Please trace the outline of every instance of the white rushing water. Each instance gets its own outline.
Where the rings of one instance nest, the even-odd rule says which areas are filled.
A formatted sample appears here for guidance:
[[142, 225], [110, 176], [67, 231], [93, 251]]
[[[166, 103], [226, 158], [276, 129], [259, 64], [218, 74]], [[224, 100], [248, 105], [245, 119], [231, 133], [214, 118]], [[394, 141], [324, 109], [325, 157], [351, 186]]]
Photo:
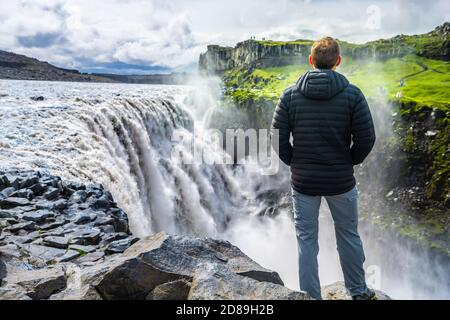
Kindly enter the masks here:
[[[257, 166], [236, 167], [196, 163], [190, 164], [176, 163], [171, 156], [173, 145], [171, 138], [174, 130], [182, 128], [187, 134], [200, 133], [195, 141], [209, 157], [216, 157], [216, 153], [201, 136], [211, 112], [216, 107], [217, 97], [210, 94], [206, 84], [196, 87], [110, 84], [14, 81], [0, 80], [0, 169], [42, 169], [71, 180], [99, 182], [109, 189], [118, 203], [128, 214], [132, 232], [140, 237], [163, 230], [169, 233], [212, 237], [228, 239], [265, 267], [278, 271], [289, 288], [297, 289], [297, 249], [290, 208], [283, 209], [275, 218], [257, 215], [269, 207], [263, 196], [270, 190], [289, 190], [287, 169], [277, 176], [263, 176]], [[322, 213], [320, 266], [323, 285], [342, 279], [335, 247], [334, 234], [327, 211]], [[399, 297], [408, 298], [421, 297], [414, 283], [404, 291], [405, 280], [409, 286], [411, 275], [397, 283], [386, 281], [384, 285], [377, 280], [373, 283]], [[184, 158], [192, 157], [191, 149], [180, 149]], [[388, 279], [397, 279], [396, 270], [388, 270]], [[29, 98], [43, 95], [44, 101], [34, 101]], [[366, 248], [372, 246], [370, 237], [367, 241]], [[434, 291], [428, 290], [422, 296]]]

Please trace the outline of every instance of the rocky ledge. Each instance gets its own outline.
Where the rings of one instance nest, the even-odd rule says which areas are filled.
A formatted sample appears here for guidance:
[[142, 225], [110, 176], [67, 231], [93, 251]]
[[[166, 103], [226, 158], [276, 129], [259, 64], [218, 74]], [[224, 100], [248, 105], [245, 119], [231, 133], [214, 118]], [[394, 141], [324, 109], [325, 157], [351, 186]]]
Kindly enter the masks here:
[[[203, 300], [218, 299], [222, 300], [249, 299], [267, 300], [271, 299], [290, 300], [309, 300], [308, 294], [287, 289], [278, 274], [262, 267], [228, 242], [206, 238], [194, 239], [160, 233], [140, 239], [130, 235], [127, 216], [115, 203], [110, 193], [98, 184], [86, 185], [74, 182], [65, 182], [60, 178], [46, 173], [33, 171], [21, 172], [0, 172], [0, 299], [103, 300], [122, 299], [147, 300]], [[332, 288], [344, 298], [341, 283]], [[338, 294], [331, 294], [332, 299]]]

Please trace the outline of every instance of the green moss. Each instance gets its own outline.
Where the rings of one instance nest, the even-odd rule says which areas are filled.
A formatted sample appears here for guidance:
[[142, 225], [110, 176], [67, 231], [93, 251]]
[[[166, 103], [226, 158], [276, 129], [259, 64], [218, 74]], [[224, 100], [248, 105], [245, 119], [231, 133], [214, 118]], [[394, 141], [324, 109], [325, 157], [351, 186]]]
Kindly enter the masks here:
[[[398, 101], [405, 105], [410, 104], [415, 108], [410, 110], [402, 109], [403, 113], [414, 112], [431, 105], [444, 111], [449, 111], [450, 101], [450, 62], [433, 60], [411, 55], [401, 58], [394, 58], [383, 61], [362, 61], [350, 59], [345, 59], [338, 71], [347, 76], [351, 82], [360, 87], [367, 97], [376, 97], [385, 92], [390, 100]], [[303, 73], [311, 68], [308, 64], [295, 65], [275, 68], [249, 70], [244, 68], [230, 70], [224, 74], [224, 82], [227, 89], [226, 94], [242, 103], [247, 98], [251, 99], [260, 98], [275, 102], [286, 88], [294, 84]], [[400, 79], [405, 79], [404, 86], [400, 86]], [[401, 98], [396, 97], [400, 92]]]
[[406, 133], [406, 134], [403, 139], [402, 144], [403, 150], [410, 153], [414, 152], [414, 151], [416, 147], [414, 134], [412, 128], [409, 128]]
[[450, 182], [449, 184], [450, 176], [450, 151], [449, 147], [450, 143], [450, 128], [448, 124], [432, 138], [428, 152], [432, 157], [432, 166], [429, 168], [428, 173], [431, 177], [426, 186], [426, 194], [428, 198], [432, 198], [440, 200], [445, 200], [450, 189]]
[[433, 249], [450, 256], [450, 251], [448, 243], [449, 239], [447, 223], [435, 217], [440, 214], [436, 212], [431, 213], [427, 213], [426, 217], [429, 217], [420, 222], [414, 219], [407, 213], [402, 211], [387, 213], [381, 216], [374, 216], [370, 215], [366, 212], [363, 211], [359, 214], [361, 219], [377, 227], [381, 231], [390, 231], [394, 232], [402, 237], [409, 239], [419, 244], [425, 248]]

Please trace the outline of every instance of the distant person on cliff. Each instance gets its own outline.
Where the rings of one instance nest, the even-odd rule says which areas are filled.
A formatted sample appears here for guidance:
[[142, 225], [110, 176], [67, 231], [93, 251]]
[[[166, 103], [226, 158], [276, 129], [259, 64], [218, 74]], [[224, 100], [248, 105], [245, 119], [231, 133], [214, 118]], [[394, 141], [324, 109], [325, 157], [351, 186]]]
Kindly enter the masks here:
[[272, 127], [272, 139], [279, 142], [279, 157], [287, 165], [291, 167], [291, 178], [296, 232], [298, 241], [300, 288], [316, 299], [321, 299], [321, 295], [317, 256], [319, 251], [318, 236], [318, 225], [319, 209], [322, 197], [326, 199], [334, 221], [338, 252], [347, 290], [354, 300], [367, 300], [376, 299], [375, 292], [367, 287], [363, 265], [365, 258], [362, 242], [358, 233], [358, 192], [354, 175], [354, 166], [361, 164], [370, 153], [375, 143], [375, 130], [368, 104], [362, 92], [348, 81], [345, 76], [335, 71], [342, 61], [340, 46], [334, 38], [326, 37], [314, 43], [309, 60], [313, 69], [300, 77], [297, 84], [287, 89], [280, 99], [273, 118]]

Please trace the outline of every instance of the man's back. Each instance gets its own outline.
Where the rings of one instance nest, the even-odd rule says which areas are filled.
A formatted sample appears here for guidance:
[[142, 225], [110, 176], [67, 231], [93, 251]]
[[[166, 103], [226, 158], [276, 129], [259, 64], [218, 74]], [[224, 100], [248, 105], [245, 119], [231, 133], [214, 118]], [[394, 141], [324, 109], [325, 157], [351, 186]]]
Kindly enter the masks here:
[[[341, 50], [337, 40], [327, 37], [314, 42], [309, 59], [314, 70], [308, 72], [300, 78], [296, 85], [287, 89], [282, 96], [275, 112], [272, 125], [272, 142], [279, 145], [278, 153], [282, 161], [291, 167], [292, 193], [295, 225], [299, 251], [299, 276], [300, 288], [316, 299], [321, 299], [321, 292], [317, 257], [319, 250], [318, 239], [319, 213], [322, 197], [326, 199], [334, 221], [337, 246], [346, 287], [354, 300], [370, 300], [376, 297], [375, 292], [367, 287], [363, 265], [365, 258], [362, 242], [358, 233], [358, 191], [353, 173], [353, 166], [362, 163], [371, 151], [375, 142], [375, 131], [369, 108], [362, 92], [356, 87], [350, 84], [344, 76], [334, 71], [342, 62]], [[292, 135], [294, 144], [289, 141]]]
[[[361, 163], [371, 151], [375, 142], [375, 133], [369, 108], [362, 92], [339, 73], [328, 69], [316, 69], [303, 75], [296, 84], [285, 91], [275, 112], [272, 128], [279, 130], [279, 154], [282, 161], [291, 166], [292, 178], [292, 186], [297, 192], [308, 195], [336, 195], [344, 193], [354, 188], [355, 182], [353, 166]], [[292, 133], [293, 145], [289, 144], [289, 138]]]

